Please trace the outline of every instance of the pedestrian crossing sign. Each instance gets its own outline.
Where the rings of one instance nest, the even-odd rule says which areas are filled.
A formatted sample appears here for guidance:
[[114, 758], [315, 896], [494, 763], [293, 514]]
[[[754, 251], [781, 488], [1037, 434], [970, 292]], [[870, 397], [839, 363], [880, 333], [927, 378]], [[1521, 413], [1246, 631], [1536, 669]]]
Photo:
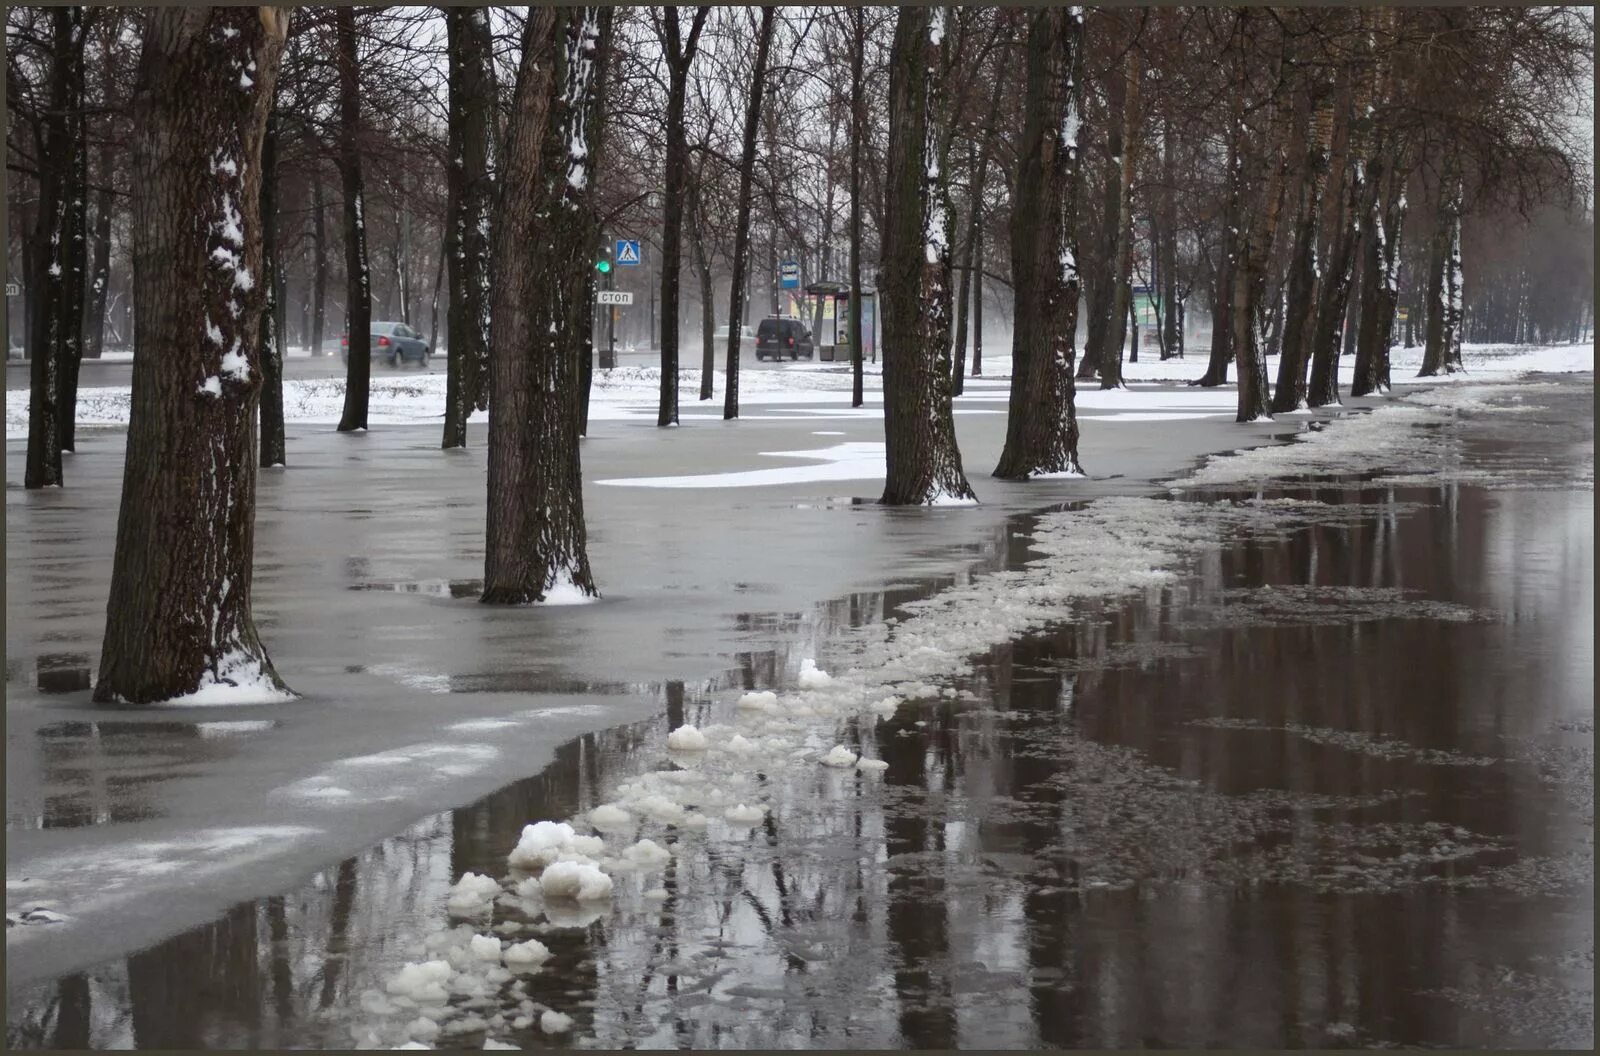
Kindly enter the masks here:
[[637, 266], [641, 264], [640, 242], [636, 240], [624, 240], [618, 239], [616, 243], [615, 262], [621, 266]]

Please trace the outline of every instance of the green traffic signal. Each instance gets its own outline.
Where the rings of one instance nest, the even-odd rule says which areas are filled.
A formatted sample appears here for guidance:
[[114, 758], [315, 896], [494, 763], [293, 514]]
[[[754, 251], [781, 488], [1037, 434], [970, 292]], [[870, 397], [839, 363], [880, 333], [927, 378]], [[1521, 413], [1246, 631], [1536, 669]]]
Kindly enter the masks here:
[[595, 269], [602, 274], [606, 274], [610, 272], [612, 266], [610, 261], [602, 259], [595, 264]]

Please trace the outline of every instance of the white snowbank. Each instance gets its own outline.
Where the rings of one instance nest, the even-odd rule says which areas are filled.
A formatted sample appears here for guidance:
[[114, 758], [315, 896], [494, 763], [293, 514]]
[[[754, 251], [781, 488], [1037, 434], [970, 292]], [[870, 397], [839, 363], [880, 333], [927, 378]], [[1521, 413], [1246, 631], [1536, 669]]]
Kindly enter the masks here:
[[829, 674], [817, 668], [814, 659], [807, 658], [802, 660], [801, 668], [798, 678], [798, 683], [801, 689], [817, 689], [831, 684], [833, 680]]

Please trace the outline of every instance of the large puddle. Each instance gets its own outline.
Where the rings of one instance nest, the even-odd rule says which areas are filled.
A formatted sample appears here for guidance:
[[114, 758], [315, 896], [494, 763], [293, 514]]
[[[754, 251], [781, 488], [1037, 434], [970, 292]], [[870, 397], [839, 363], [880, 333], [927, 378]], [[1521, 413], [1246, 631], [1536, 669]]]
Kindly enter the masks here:
[[[1181, 576], [1133, 595], [1080, 605], [1075, 616], [976, 655], [940, 696], [906, 703], [882, 721], [854, 720], [845, 737], [888, 765], [881, 773], [796, 765], [750, 775], [769, 808], [760, 824], [681, 832], [664, 874], [622, 878], [606, 908], [529, 914], [501, 905], [476, 931], [541, 940], [552, 954], [539, 971], [466, 999], [436, 1045], [478, 1047], [487, 1035], [523, 1046], [851, 1048], [1232, 1047], [1590, 1047], [1593, 1042], [1593, 515], [1591, 382], [1540, 394], [1538, 413], [1454, 424], [1463, 482], [1375, 483], [1371, 473], [1252, 493], [1261, 509], [1284, 497], [1323, 503], [1318, 517], [1283, 530], [1238, 530], [1185, 565]], [[190, 1048], [351, 1047], [381, 1022], [385, 982], [444, 921], [448, 887], [467, 870], [499, 877], [525, 823], [592, 810], [629, 777], [686, 764], [663, 749], [667, 729], [728, 719], [727, 704], [665, 684], [658, 718], [573, 740], [547, 769], [463, 808], [429, 818], [281, 896], [239, 905], [220, 919], [129, 957], [8, 996], [8, 1046]], [[160, 739], [174, 766], [222, 741], [175, 725], [133, 731], [109, 722], [50, 729], [53, 752], [112, 751], [134, 733]], [[950, 580], [832, 602], [829, 620], [853, 628], [905, 615]], [[782, 688], [799, 659], [764, 653], [740, 658], [728, 681], [747, 689]], [[1032, 517], [1011, 524], [995, 563], [1018, 569], [1034, 558]], [[39, 810], [37, 824], [95, 824], [98, 807], [81, 797]], [[571, 1015], [571, 1032], [551, 1035], [516, 1014], [533, 1007]]]

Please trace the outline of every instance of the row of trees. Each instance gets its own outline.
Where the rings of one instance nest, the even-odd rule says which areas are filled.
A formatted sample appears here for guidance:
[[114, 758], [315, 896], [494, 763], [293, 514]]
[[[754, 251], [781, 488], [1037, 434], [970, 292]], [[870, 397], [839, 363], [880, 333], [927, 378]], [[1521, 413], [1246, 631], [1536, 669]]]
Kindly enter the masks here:
[[[1353, 337], [1356, 395], [1386, 386], [1408, 188], [1420, 186], [1434, 203], [1426, 285], [1428, 373], [1459, 363], [1462, 217], [1485, 202], [1531, 207], [1581, 176], [1568, 129], [1554, 120], [1593, 54], [1587, 15], [1569, 10], [1077, 9], [453, 9], [439, 12], [349, 8], [21, 11], [7, 24], [20, 45], [7, 74], [34, 87], [16, 112], [37, 122], [31, 154], [13, 124], [11, 166], [36, 188], [29, 239], [33, 369], [28, 486], [59, 485], [91, 268], [84, 204], [91, 188], [127, 198], [133, 282], [134, 398], [99, 700], [155, 701], [212, 681], [277, 680], [249, 616], [255, 466], [284, 464], [280, 381], [293, 247], [300, 244], [312, 345], [320, 344], [332, 293], [332, 228], [340, 227], [349, 369], [340, 431], [366, 429], [374, 279], [385, 270], [403, 312], [412, 312], [418, 265], [431, 261], [451, 344], [444, 447], [464, 446], [471, 412], [490, 410], [485, 602], [536, 603], [558, 588], [597, 593], [586, 553], [579, 452], [591, 380], [595, 249], [622, 217], [658, 219], [662, 375], [658, 424], [678, 424], [680, 258], [688, 256], [703, 299], [702, 399], [712, 399], [712, 318], [729, 320], [723, 414], [738, 416], [739, 334], [758, 248], [796, 247], [824, 275], [847, 261], [853, 284], [876, 271], [884, 334], [885, 504], [975, 502], [957, 446], [950, 403], [964, 376], [970, 304], [973, 373], [979, 372], [984, 283], [1007, 287], [1013, 332], [1010, 419], [996, 476], [1013, 480], [1079, 470], [1074, 378], [1118, 386], [1135, 279], [1160, 291], [1163, 354], [1180, 353], [1184, 300], [1209, 285], [1214, 329], [1207, 385], [1238, 371], [1240, 421], [1338, 400], [1337, 360]], [[366, 192], [379, 183], [395, 189], [381, 249], [394, 266], [375, 270]], [[87, 82], [104, 82], [104, 138], [91, 136]], [[330, 224], [323, 169], [338, 172], [341, 223]], [[713, 311], [721, 246], [728, 246], [726, 310]], [[859, 319], [852, 313], [856, 405], [862, 402]], [[437, 194], [440, 222], [426, 238], [420, 203]], [[1265, 374], [1268, 346], [1282, 348], [1275, 395]], [[111, 185], [120, 159], [132, 159], [125, 192]], [[93, 188], [84, 158], [110, 156]]]

